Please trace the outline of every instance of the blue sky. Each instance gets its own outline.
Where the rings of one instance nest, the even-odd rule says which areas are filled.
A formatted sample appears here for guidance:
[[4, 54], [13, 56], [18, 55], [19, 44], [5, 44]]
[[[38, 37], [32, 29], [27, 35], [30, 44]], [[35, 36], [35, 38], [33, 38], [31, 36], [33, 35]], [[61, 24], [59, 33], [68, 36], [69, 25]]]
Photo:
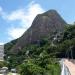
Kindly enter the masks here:
[[75, 21], [75, 7], [74, 9], [75, 5], [75, 0], [0, 0], [0, 44], [2, 44], [8, 42], [21, 36], [31, 25], [33, 20], [37, 14], [42, 13], [48, 10], [53, 9], [57, 10], [59, 13], [64, 19], [65, 20], [67, 21], [65, 22], [72, 23]]

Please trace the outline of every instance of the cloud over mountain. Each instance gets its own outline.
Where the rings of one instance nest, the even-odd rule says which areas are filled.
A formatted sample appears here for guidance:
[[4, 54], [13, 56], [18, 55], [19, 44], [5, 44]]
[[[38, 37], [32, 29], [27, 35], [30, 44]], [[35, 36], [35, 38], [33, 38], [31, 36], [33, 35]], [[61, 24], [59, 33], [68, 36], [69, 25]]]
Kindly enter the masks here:
[[[8, 38], [12, 39], [10, 40], [15, 39], [19, 37], [31, 26], [32, 22], [36, 15], [44, 12], [44, 10], [41, 6], [41, 5], [32, 1], [32, 2], [29, 3], [26, 7], [17, 9], [10, 12], [5, 12], [1, 6], [0, 9], [0, 17], [2, 17], [2, 19], [11, 24], [7, 29], [7, 34], [9, 37]], [[18, 23], [18, 24], [15, 23], [19, 22]]]
[[[40, 4], [33, 2], [29, 3], [29, 5], [27, 7], [20, 9], [15, 10], [8, 14], [4, 15], [3, 16], [4, 19], [9, 22], [13, 22], [13, 23], [17, 21], [19, 21], [20, 24], [18, 25], [12, 26], [14, 27], [9, 27], [8, 30], [8, 34], [11, 39], [15, 39], [21, 36], [31, 25], [33, 20], [37, 14], [45, 12], [44, 11], [44, 10], [40, 5]], [[15, 26], [16, 26], [16, 27], [15, 28]]]

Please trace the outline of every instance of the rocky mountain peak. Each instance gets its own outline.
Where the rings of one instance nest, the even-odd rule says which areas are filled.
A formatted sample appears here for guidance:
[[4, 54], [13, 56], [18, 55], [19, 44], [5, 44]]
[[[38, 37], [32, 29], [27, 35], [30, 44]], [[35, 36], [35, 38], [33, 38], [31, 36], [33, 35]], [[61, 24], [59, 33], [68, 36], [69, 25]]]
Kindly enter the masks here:
[[12, 50], [17, 51], [22, 48], [32, 43], [37, 43], [38, 40], [51, 36], [52, 33], [57, 31], [60, 32], [58, 31], [63, 32], [65, 24], [67, 24], [58, 13], [56, 10], [50, 10], [42, 14], [38, 14], [35, 18], [31, 26], [18, 40], [16, 44], [12, 49]]

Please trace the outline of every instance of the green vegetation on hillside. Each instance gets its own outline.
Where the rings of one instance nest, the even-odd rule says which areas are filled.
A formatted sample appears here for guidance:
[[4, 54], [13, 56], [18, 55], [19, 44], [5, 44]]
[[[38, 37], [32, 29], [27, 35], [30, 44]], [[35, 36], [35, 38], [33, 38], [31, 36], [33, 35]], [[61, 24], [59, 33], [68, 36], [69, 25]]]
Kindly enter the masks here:
[[23, 64], [22, 64], [19, 66], [18, 67], [19, 70], [18, 70], [21, 75], [60, 75], [61, 70], [59, 65], [58, 62], [57, 62], [54, 60], [47, 57], [40, 57], [36, 59], [29, 59], [24, 61]]
[[[60, 66], [58, 62], [58, 59], [56, 58], [68, 58], [66, 57], [73, 58], [71, 57], [75, 58], [75, 25], [66, 25], [65, 29], [62, 35], [61, 33], [60, 36], [57, 36], [56, 40], [52, 41], [54, 40], [51, 39], [55, 37], [50, 38], [50, 37], [42, 39], [39, 43], [40, 44], [32, 44], [24, 48], [16, 54], [11, 53], [11, 51], [10, 51], [12, 46], [14, 45], [13, 41], [11, 46], [11, 43], [6, 44], [5, 47], [5, 54], [6, 52], [5, 60], [9, 62], [8, 65], [9, 68], [12, 68], [17, 67], [19, 72], [22, 74], [20, 75], [60, 75]], [[57, 33], [52, 34], [55, 35], [57, 35]], [[53, 41], [54, 45], [52, 43]], [[64, 37], [61, 37], [62, 36]], [[60, 38], [62, 39], [59, 39]]]
[[7, 62], [3, 61], [0, 61], [0, 68], [5, 67], [5, 66], [8, 67], [8, 66]]

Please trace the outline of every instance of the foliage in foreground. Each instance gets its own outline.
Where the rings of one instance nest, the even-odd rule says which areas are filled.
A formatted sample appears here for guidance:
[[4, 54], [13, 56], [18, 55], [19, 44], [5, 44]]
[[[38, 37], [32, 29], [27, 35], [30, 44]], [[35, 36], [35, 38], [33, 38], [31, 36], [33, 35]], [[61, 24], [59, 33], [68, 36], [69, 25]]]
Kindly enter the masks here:
[[7, 62], [3, 61], [0, 61], [0, 68], [7, 66], [6, 67], [8, 66]]
[[60, 75], [61, 70], [59, 65], [58, 62], [57, 62], [54, 60], [47, 57], [41, 57], [43, 58], [31, 59], [25, 60], [24, 63], [19, 66], [18, 67], [19, 70], [17, 71], [19, 71], [21, 75]]

